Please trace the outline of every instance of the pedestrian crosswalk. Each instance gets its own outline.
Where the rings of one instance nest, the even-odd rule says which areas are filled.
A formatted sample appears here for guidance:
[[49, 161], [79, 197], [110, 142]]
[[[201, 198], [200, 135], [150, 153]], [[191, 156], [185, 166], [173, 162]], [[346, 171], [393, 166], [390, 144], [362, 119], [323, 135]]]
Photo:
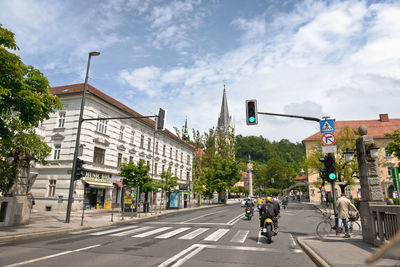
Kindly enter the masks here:
[[202, 235], [202, 240], [211, 242], [215, 242], [219, 240], [232, 231], [231, 236], [230, 242], [239, 243], [244, 243], [250, 231], [248, 230], [236, 230], [224, 228], [219, 229], [215, 229], [204, 227], [199, 228], [189, 227], [173, 227], [167, 226], [163, 227], [149, 226], [141, 226], [135, 225], [126, 227], [118, 228], [96, 232], [89, 233], [89, 235], [98, 236], [124, 237], [143, 238], [147, 238], [166, 239], [175, 237], [181, 240], [191, 240]]

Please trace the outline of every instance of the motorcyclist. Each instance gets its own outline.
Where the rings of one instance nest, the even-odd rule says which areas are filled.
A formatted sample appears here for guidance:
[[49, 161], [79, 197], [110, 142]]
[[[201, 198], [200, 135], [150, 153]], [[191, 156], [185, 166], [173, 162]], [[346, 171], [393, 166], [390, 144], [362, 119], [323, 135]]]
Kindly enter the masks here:
[[248, 207], [249, 208], [251, 209], [251, 214], [254, 215], [254, 204], [252, 200], [248, 199], [245, 204], [246, 207], [246, 211]]
[[257, 208], [260, 209], [263, 203], [263, 200], [259, 197], [257, 200]]
[[[264, 226], [264, 222], [266, 218], [271, 218], [274, 224], [274, 230], [276, 234], [278, 230], [278, 217], [280, 212], [279, 210], [279, 203], [273, 201], [271, 197], [266, 197], [265, 202], [261, 207], [260, 212], [259, 210], [260, 220], [260, 227], [263, 228]], [[273, 203], [277, 203], [278, 205], [277, 205]]]

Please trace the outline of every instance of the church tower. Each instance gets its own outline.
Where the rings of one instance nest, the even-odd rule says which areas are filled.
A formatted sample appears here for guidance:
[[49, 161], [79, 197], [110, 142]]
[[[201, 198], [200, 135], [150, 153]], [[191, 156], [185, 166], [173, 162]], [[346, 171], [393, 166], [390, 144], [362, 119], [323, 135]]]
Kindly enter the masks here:
[[227, 99], [226, 92], [225, 83], [224, 86], [222, 102], [220, 114], [218, 120], [217, 126], [217, 130], [222, 133], [233, 133], [234, 131], [233, 123], [232, 122], [232, 118], [229, 114]]

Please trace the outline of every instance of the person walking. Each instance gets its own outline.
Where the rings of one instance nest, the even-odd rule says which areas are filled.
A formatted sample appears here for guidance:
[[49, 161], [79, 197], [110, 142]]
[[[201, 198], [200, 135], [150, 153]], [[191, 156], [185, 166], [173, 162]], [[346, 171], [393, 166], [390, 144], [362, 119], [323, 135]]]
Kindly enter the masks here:
[[345, 229], [345, 234], [344, 238], [350, 238], [349, 230], [347, 220], [349, 217], [349, 212], [350, 208], [357, 212], [358, 215], [359, 213], [357, 209], [351, 201], [347, 198], [345, 193], [342, 193], [340, 199], [339, 197], [336, 203], [336, 204], [338, 215], [335, 219], [335, 231], [338, 227], [339, 219], [341, 219]]

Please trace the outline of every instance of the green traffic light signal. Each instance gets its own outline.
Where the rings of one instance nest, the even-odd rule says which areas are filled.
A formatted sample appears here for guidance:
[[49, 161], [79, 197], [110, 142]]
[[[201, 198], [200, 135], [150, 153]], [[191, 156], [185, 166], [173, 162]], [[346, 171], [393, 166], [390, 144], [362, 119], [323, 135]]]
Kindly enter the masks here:
[[330, 181], [331, 180], [335, 180], [336, 178], [336, 174], [334, 173], [330, 173], [329, 176]]
[[254, 98], [253, 100], [246, 100], [246, 116], [247, 120], [246, 124], [249, 125], [256, 125], [258, 124], [257, 113], [257, 102]]

